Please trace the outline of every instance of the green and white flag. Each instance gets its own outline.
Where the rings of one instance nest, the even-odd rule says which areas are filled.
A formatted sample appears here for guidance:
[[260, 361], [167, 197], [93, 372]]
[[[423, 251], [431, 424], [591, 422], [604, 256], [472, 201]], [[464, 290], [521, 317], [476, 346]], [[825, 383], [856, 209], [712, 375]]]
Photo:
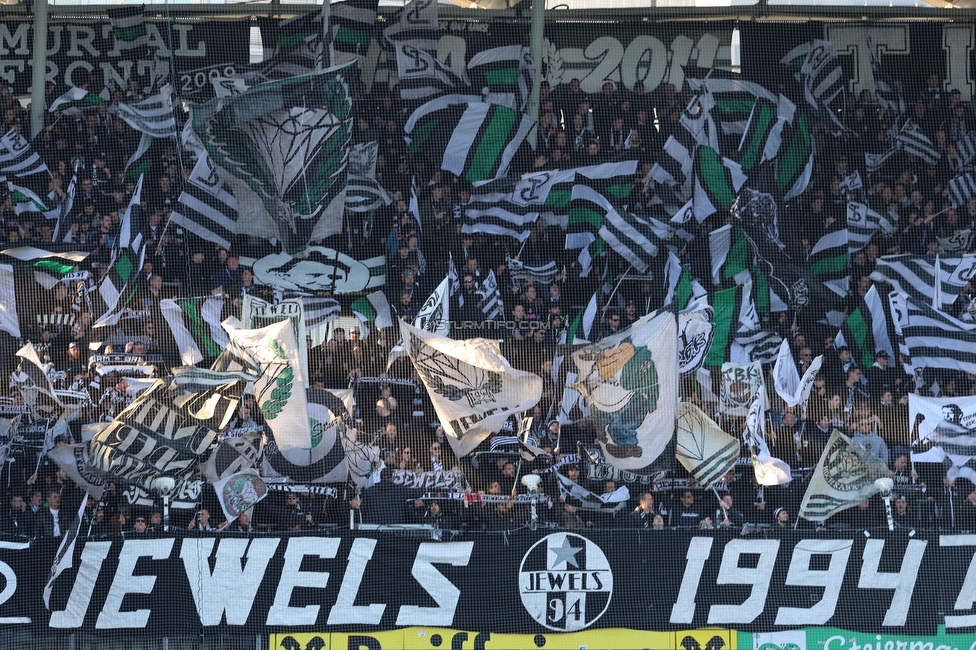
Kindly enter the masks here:
[[457, 95], [445, 95], [428, 102], [416, 110], [407, 121], [404, 129], [409, 139], [409, 151], [422, 152], [431, 160], [440, 163], [440, 168], [470, 182], [503, 178], [522, 143], [535, 123], [531, 118], [504, 106], [482, 102], [479, 96]]
[[208, 152], [222, 178], [238, 201], [237, 232], [281, 240], [287, 253], [303, 252], [311, 241], [337, 234], [341, 229], [348, 169], [347, 158], [352, 126], [352, 103], [344, 76], [347, 65], [288, 79], [260, 84], [236, 95], [217, 98], [191, 108], [192, 129]]
[[106, 103], [106, 100], [96, 94], [81, 88], [73, 87], [53, 102], [49, 109], [49, 112], [57, 112], [68, 117], [86, 109], [94, 107], [100, 104]]
[[835, 428], [812, 475], [800, 506], [799, 516], [809, 520], [822, 521], [842, 511], [858, 505], [879, 491], [874, 484], [875, 479], [891, 477], [891, 472], [883, 461], [852, 441]]
[[342, 426], [343, 418], [355, 412], [355, 400], [352, 389], [341, 390], [307, 389], [308, 411], [308, 427], [311, 433], [311, 446], [307, 448], [286, 450], [275, 448], [266, 451], [262, 456], [261, 475], [267, 477], [285, 476], [297, 483], [330, 483], [345, 482], [348, 471], [344, 439], [349, 438], [355, 443], [356, 431]]
[[848, 263], [848, 232], [839, 222], [835, 222], [831, 229], [816, 242], [810, 252], [808, 259], [812, 275], [821, 281], [828, 288], [839, 296], [844, 298], [847, 294], [850, 271]]
[[230, 338], [227, 348], [214, 364], [213, 371], [246, 371], [258, 375], [253, 384], [257, 403], [279, 449], [283, 450], [311, 448], [312, 444], [308, 423], [308, 411], [306, 395], [306, 380], [303, 374], [294, 324], [288, 319], [258, 329], [243, 329], [230, 319], [222, 322]]
[[223, 304], [223, 299], [216, 297], [204, 300], [194, 299], [182, 299], [178, 301], [167, 299], [161, 300], [159, 306], [162, 314], [167, 323], [169, 334], [172, 338], [184, 365], [194, 365], [207, 358], [212, 359], [220, 355], [222, 346], [216, 342], [222, 340], [225, 347], [228, 339], [221, 326], [220, 321]]
[[142, 4], [138, 6], [126, 6], [108, 9], [108, 15], [118, 51], [124, 53], [137, 48], [147, 46], [149, 42], [149, 35], [144, 20]]
[[876, 286], [872, 285], [861, 303], [847, 316], [841, 329], [835, 336], [835, 344], [837, 348], [847, 345], [850, 349], [852, 357], [861, 368], [869, 368], [875, 363], [875, 355], [880, 351], [885, 351], [891, 359], [895, 358], [894, 347], [890, 339], [888, 328], [889, 319], [886, 314], [884, 302], [878, 292]]
[[643, 317], [628, 328], [575, 352], [573, 358], [579, 373], [574, 387], [589, 400], [591, 417], [597, 430], [596, 438], [609, 464], [620, 469], [631, 470], [643, 468], [657, 461], [672, 440], [677, 413], [678, 395], [677, 323], [673, 312], [662, 310]]
[[144, 261], [145, 249], [142, 234], [132, 226], [134, 208], [139, 210], [141, 191], [144, 177], [140, 177], [122, 221], [120, 231], [113, 248], [108, 274], [102, 279], [98, 286], [98, 292], [104, 304], [98, 306], [99, 316], [97, 322], [107, 319], [119, 306], [124, 307], [134, 294], [137, 287], [136, 280]]
[[330, 21], [332, 44], [333, 50], [361, 55], [365, 55], [370, 48], [376, 21], [378, 4], [377, 0], [344, 0], [339, 2], [332, 3]]
[[726, 158], [722, 158], [714, 149], [701, 145], [696, 151], [694, 159], [694, 174], [693, 209], [696, 220], [700, 223], [719, 210], [727, 210], [735, 199], [737, 191], [742, 187], [746, 178], [738, 164]]
[[678, 407], [676, 459], [695, 479], [700, 486], [706, 489], [723, 479], [724, 475], [734, 468], [739, 457], [741, 444], [738, 440], [727, 433], [697, 406], [689, 402], [680, 402]]

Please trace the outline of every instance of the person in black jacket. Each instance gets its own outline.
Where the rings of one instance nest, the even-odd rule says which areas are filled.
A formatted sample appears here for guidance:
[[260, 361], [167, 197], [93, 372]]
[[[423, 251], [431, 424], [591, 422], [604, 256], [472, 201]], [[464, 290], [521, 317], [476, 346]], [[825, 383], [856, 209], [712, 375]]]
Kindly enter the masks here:
[[9, 502], [9, 510], [0, 520], [0, 533], [11, 535], [23, 535], [28, 536], [32, 533], [31, 528], [32, 517], [27, 511], [27, 504], [22, 495], [18, 493], [11, 494]]

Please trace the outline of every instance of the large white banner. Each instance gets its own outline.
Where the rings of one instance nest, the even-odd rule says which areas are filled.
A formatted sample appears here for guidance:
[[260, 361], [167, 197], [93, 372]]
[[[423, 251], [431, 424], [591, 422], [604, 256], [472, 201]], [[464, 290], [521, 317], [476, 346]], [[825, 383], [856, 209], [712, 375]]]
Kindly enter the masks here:
[[677, 355], [677, 325], [674, 313], [663, 311], [645, 316], [625, 330], [575, 352], [573, 358], [579, 372], [576, 388], [590, 401], [590, 415], [597, 429], [597, 439], [609, 464], [622, 469], [636, 470], [646, 467], [658, 458], [672, 439], [677, 415], [678, 360]]
[[466, 455], [491, 433], [499, 430], [510, 415], [530, 409], [540, 400], [542, 392], [542, 379], [535, 374], [512, 368], [500, 352], [498, 342], [485, 339], [474, 339], [456, 341], [419, 329], [401, 321], [400, 325], [404, 346], [424, 384], [456, 455]]

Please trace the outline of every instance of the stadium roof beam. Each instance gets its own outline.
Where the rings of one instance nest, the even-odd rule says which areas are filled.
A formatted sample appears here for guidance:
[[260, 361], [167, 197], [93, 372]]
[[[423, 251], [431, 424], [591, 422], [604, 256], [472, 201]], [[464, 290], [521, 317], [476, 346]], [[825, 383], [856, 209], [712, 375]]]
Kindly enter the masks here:
[[[850, 6], [826, 6], [769, 4], [699, 7], [692, 6], [597, 9], [550, 9], [546, 11], [546, 21], [589, 22], [630, 22], [637, 20], [652, 22], [673, 22], [706, 20], [779, 21], [941, 20], [950, 21], [976, 21], [976, 0], [923, 0], [929, 4], [920, 7]], [[264, 3], [208, 4], [144, 4], [147, 17], [152, 19], [154, 11], [158, 19], [175, 18], [239, 18], [249, 16], [290, 16], [321, 10], [321, 5]], [[506, 9], [471, 9], [443, 3], [438, 9], [442, 20], [530, 21], [529, 2]], [[58, 5], [50, 7], [51, 20], [65, 19], [80, 20], [87, 18], [104, 20], [108, 9], [117, 5]], [[21, 19], [31, 14], [31, 2], [4, 5], [0, 19]], [[397, 8], [380, 6], [380, 16], [386, 11], [391, 14]]]

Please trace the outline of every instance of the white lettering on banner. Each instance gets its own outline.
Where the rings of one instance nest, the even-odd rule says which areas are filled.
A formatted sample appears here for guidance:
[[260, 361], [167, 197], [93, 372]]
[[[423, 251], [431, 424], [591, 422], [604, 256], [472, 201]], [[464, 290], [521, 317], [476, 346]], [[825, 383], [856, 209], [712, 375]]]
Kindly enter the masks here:
[[684, 69], [694, 60], [698, 67], [711, 68], [719, 57], [728, 59], [730, 55], [729, 45], [720, 45], [719, 39], [712, 34], [702, 34], [697, 43], [684, 34], [675, 37], [669, 46], [656, 37], [649, 35], [638, 35], [624, 47], [616, 37], [602, 36], [589, 43], [585, 49], [571, 48], [556, 49], [547, 39], [545, 47], [552, 52], [547, 81], [554, 87], [561, 83], [566, 85], [574, 78], [579, 78], [582, 91], [589, 93], [598, 93], [606, 82], [611, 81], [631, 89], [637, 81], [642, 81], [647, 92], [652, 92], [665, 83], [673, 83], [679, 92], [683, 90], [685, 78]]
[[275, 596], [274, 602], [268, 613], [267, 625], [283, 625], [298, 626], [315, 624], [319, 611], [319, 605], [310, 605], [303, 607], [293, 607], [289, 605], [294, 589], [302, 587], [318, 588], [322, 589], [326, 587], [330, 576], [329, 572], [309, 572], [300, 570], [304, 557], [309, 556], [332, 560], [336, 557], [340, 541], [336, 538], [290, 538], [285, 553], [282, 574]]
[[[114, 65], [108, 62], [104, 62], [98, 63], [103, 75], [107, 86], [110, 82], [119, 88], [125, 88], [132, 72], [132, 68], [135, 62], [131, 61], [119, 61]], [[116, 65], [121, 69], [121, 73], [116, 71]]]
[[886, 612], [882, 626], [901, 626], [905, 624], [915, 584], [927, 542], [919, 540], [910, 540], [902, 559], [901, 569], [896, 573], [885, 572], [881, 573], [878, 569], [885, 544], [884, 540], [868, 539], [863, 552], [863, 561], [858, 585], [859, 589], [895, 589], [891, 604]]
[[371, 604], [364, 606], [354, 606], [355, 601], [360, 589], [367, 564], [372, 557], [377, 541], [373, 539], [360, 538], [353, 541], [340, 589], [336, 601], [329, 614], [328, 625], [349, 624], [365, 624], [378, 625], [386, 608], [386, 604]]
[[[810, 608], [780, 607], [775, 621], [775, 625], [824, 625], [833, 616], [843, 583], [846, 568], [853, 544], [850, 540], [805, 540], [803, 544], [794, 548], [785, 584], [791, 586], [823, 587], [824, 591], [820, 600]], [[827, 567], [823, 570], [811, 570], [810, 565], [814, 555], [828, 555], [830, 559]]]
[[[268, 565], [280, 542], [278, 538], [246, 539], [222, 539], [217, 549], [213, 570], [210, 571], [209, 559], [216, 540], [212, 538], [192, 538], [183, 540], [180, 552], [187, 578], [202, 625], [207, 626], [219, 626], [225, 611], [227, 625], [245, 625]], [[247, 563], [242, 565], [241, 559], [247, 557]]]
[[[971, 559], [961, 588], [954, 604], [954, 609], [971, 611], [976, 601], [976, 552]], [[953, 547], [976, 546], [976, 535], [950, 535], [939, 537], [939, 547]], [[976, 626], [976, 615], [951, 615], [945, 614], [944, 623], [947, 629]]]
[[135, 628], [145, 627], [152, 610], [146, 609], [130, 611], [121, 611], [124, 598], [128, 593], [147, 594], [151, 593], [157, 579], [156, 575], [134, 575], [133, 572], [140, 557], [148, 557], [158, 560], [166, 559], [170, 556], [175, 539], [159, 539], [155, 540], [126, 540], [119, 554], [119, 563], [109, 592], [96, 623], [96, 629]]
[[467, 566], [474, 547], [474, 542], [432, 543], [420, 544], [412, 569], [412, 575], [436, 603], [436, 607], [427, 607], [412, 605], [401, 605], [395, 625], [402, 626], [450, 626], [453, 622], [455, 613], [461, 594], [460, 590], [435, 568], [434, 564], [449, 564], [453, 566]]
[[972, 77], [971, 57], [974, 46], [974, 25], [955, 24], [943, 27], [943, 47], [946, 52], [946, 60], [948, 64], [948, 70], [942, 88], [947, 89], [960, 89], [962, 102], [969, 102], [974, 95], [974, 83]]
[[87, 56], [78, 48], [81, 46], [90, 54], [96, 58], [101, 56], [100, 52], [96, 50], [92, 43], [95, 37], [95, 32], [93, 28], [80, 25], [68, 25], [70, 47], [66, 54], [71, 57], [80, 57]]
[[[2, 576], [4, 581], [4, 587], [0, 593], [0, 605], [2, 605], [12, 598], [15, 594], [17, 589], [17, 579], [16, 574], [12, 568], [6, 563], [0, 561], [0, 576]], [[30, 543], [0, 541], [0, 550], [28, 550], [30, 547]], [[0, 625], [9, 624], [30, 624], [32, 620], [28, 617], [0, 617]]]
[[[14, 23], [0, 22], [0, 55], [7, 56], [12, 52], [16, 55], [21, 56], [25, 56], [29, 54], [31, 50], [28, 46], [28, 35], [30, 31], [30, 23], [24, 22], [18, 24]], [[12, 35], [8, 25], [16, 24], [18, 26]]]
[[15, 72], [23, 72], [25, 68], [25, 60], [15, 60], [13, 61], [0, 61], [0, 77], [6, 84], [13, 84], [16, 77]]
[[833, 42], [839, 55], [853, 55], [854, 62], [851, 89], [855, 96], [859, 96], [862, 90], [869, 90], [874, 96], [876, 92], [871, 64], [871, 55], [867, 48], [867, 38], [873, 45], [875, 54], [884, 69], [884, 54], [891, 54], [911, 55], [908, 25], [854, 26], [826, 25], [825, 30], [825, 39]]
[[188, 42], [188, 33], [192, 30], [193, 26], [189, 24], [171, 23], [172, 29], [179, 34], [178, 45], [176, 52], [176, 57], [207, 57], [206, 41], [198, 40], [196, 45], [191, 49]]
[[[752, 587], [748, 598], [739, 605], [711, 605], [708, 617], [709, 625], [722, 623], [737, 624], [747, 624], [752, 622], [763, 612], [779, 546], [779, 540], [731, 540], [725, 547], [722, 561], [716, 583], [721, 584], [749, 585]], [[759, 558], [755, 568], [751, 568], [740, 566], [740, 557], [744, 554], [758, 554]]]
[[[87, 60], [76, 60], [69, 64], [65, 71], [64, 78], [65, 85], [72, 87], [88, 82], [88, 73], [92, 72], [94, 68]], [[79, 79], [79, 84], [75, 84], [73, 77], [75, 71], [80, 68], [83, 72]]]
[[705, 563], [708, 559], [713, 542], [713, 538], [703, 537], [694, 537], [690, 541], [686, 556], [687, 563], [683, 575], [678, 597], [672, 608], [670, 619], [671, 624], [692, 624], [696, 608], [695, 597], [697, 593]]
[[56, 628], [81, 628], [95, 589], [95, 585], [103, 562], [107, 558], [112, 546], [112, 542], [88, 542], [84, 547], [81, 556], [81, 562], [66, 606], [63, 611], [53, 611], [50, 618], [49, 627]]

